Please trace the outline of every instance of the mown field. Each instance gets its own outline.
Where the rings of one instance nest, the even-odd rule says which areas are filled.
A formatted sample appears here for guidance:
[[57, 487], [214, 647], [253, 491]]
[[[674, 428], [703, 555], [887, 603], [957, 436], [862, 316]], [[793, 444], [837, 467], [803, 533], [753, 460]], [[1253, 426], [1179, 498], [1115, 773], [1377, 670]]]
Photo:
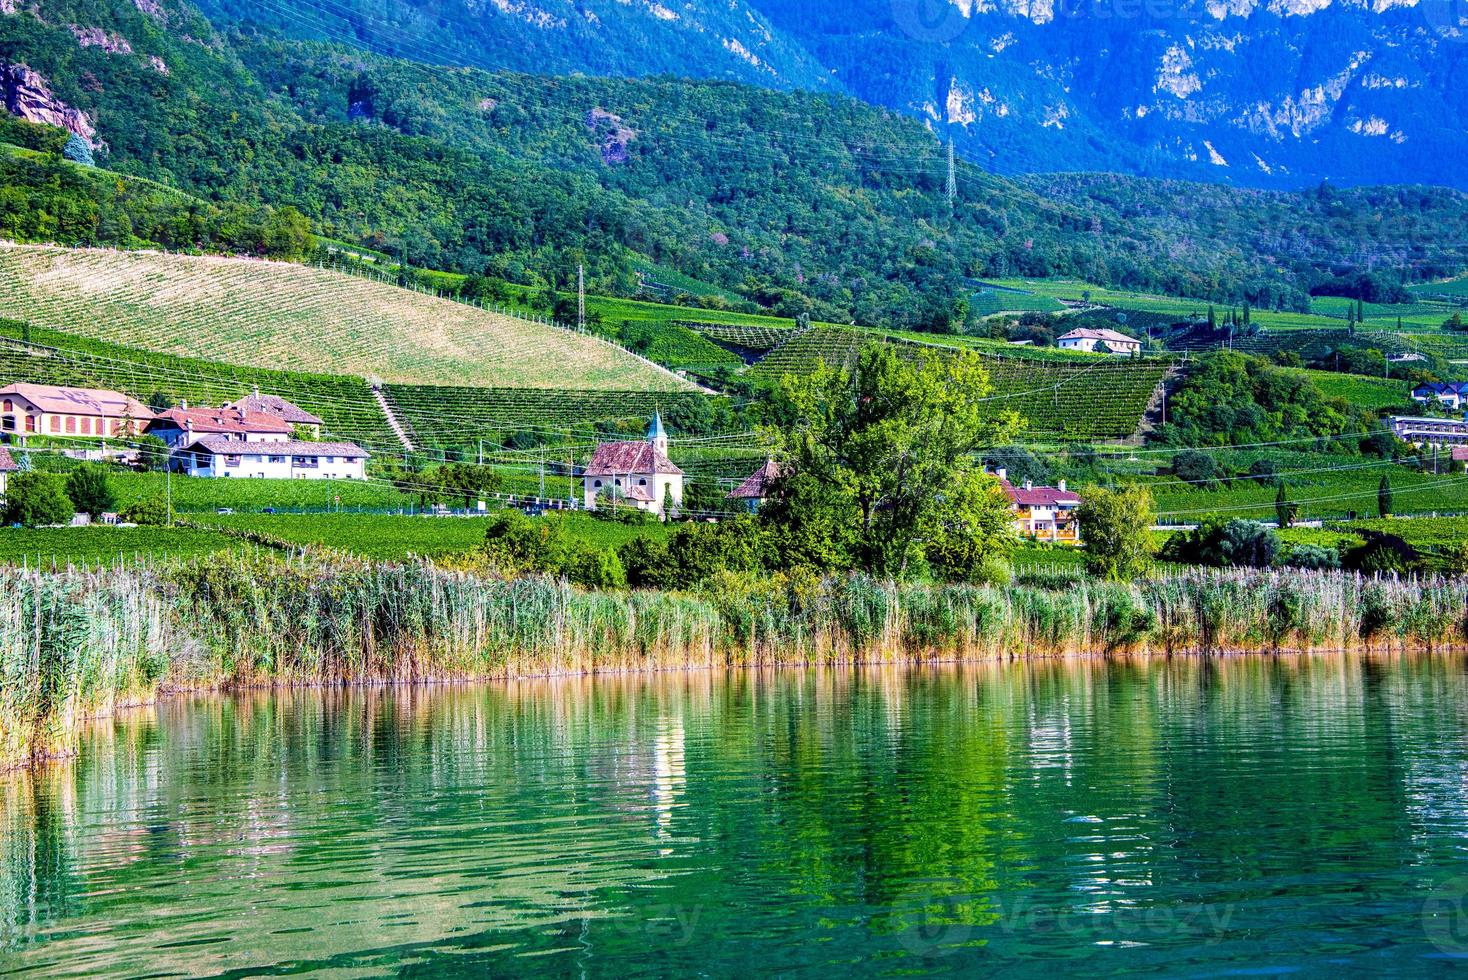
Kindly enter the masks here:
[[[480, 517], [439, 517], [350, 514], [288, 515], [235, 514], [199, 517], [200, 524], [240, 531], [255, 531], [301, 545], [326, 545], [366, 557], [381, 559], [401, 559], [412, 555], [431, 558], [466, 551], [483, 542], [488, 519]], [[666, 536], [667, 526], [654, 522], [630, 525], [601, 520], [588, 514], [572, 513], [546, 519], [563, 520], [571, 536], [599, 547], [617, 547], [637, 536]]]
[[[994, 280], [992, 284], [1017, 293], [997, 293], [1012, 296], [1019, 302], [1019, 293], [1075, 304], [1087, 302], [1119, 308], [1161, 313], [1180, 318], [1205, 317], [1209, 304], [1205, 301], [1111, 289], [1076, 280], [1012, 280]], [[1366, 330], [1396, 330], [1399, 318], [1403, 330], [1414, 333], [1438, 331], [1457, 308], [1453, 304], [1426, 298], [1449, 289], [1444, 283], [1413, 288], [1423, 299], [1410, 304], [1365, 304]], [[1310, 314], [1256, 309], [1251, 311], [1251, 321], [1261, 327], [1272, 330], [1313, 329], [1336, 329], [1345, 325], [1350, 301], [1337, 297], [1314, 297]], [[1221, 315], [1228, 310], [1225, 305], [1215, 305]]]
[[598, 339], [362, 278], [302, 265], [230, 258], [10, 245], [0, 247], [0, 315], [158, 353], [194, 356], [205, 350], [221, 362], [264, 368], [287, 366], [300, 370], [418, 384], [454, 384], [469, 379], [483, 386], [674, 391], [691, 390], [690, 384]]
[[175, 527], [143, 527], [135, 528], [91, 527], [27, 529], [0, 527], [0, 563], [37, 567], [128, 563], [142, 559], [172, 556], [185, 557], [252, 548], [253, 546], [214, 531]]

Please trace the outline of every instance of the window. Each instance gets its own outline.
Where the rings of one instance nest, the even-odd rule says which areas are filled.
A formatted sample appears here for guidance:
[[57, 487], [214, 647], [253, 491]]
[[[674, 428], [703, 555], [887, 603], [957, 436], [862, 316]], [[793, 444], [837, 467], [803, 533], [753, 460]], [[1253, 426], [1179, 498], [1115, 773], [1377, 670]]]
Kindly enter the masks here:
[[9, 399], [5, 399], [0, 405], [0, 410], [6, 413], [14, 412], [14, 405], [13, 401]]
[[298, 468], [311, 469], [318, 468], [318, 458], [314, 456], [303, 456], [295, 458], [294, 465]]
[[600, 480], [596, 480], [594, 483], [594, 488], [602, 488], [604, 483]]
[[59, 417], [55, 416], [50, 416], [50, 428], [52, 433], [61, 433], [61, 421]]
[[34, 415], [27, 415], [25, 428], [27, 432], [34, 433], [38, 431], [38, 418]]
[[280, 464], [285, 462], [286, 458], [282, 456], [273, 455], [268, 458], [268, 462], [272, 464]]
[[68, 416], [66, 419], [66, 432], [69, 434], [75, 434], [77, 430], [77, 421], [75, 417]]
[[226, 455], [225, 460], [225, 466], [231, 468], [237, 468], [240, 464], [241, 457], [237, 455]]
[[80, 433], [86, 435], [92, 434], [92, 419], [84, 416], [80, 421]]
[[13, 417], [8, 415], [0, 416], [0, 430], [7, 431], [15, 431], [15, 421]]
[[645, 487], [647, 484], [646, 478], [638, 480], [639, 486]]

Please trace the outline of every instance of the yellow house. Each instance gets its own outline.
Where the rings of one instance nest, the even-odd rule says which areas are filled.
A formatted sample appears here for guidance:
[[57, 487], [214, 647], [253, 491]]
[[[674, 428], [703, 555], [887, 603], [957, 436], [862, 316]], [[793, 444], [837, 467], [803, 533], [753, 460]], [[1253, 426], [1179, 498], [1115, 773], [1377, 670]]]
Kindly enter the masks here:
[[1016, 529], [1022, 537], [1038, 541], [1079, 546], [1081, 539], [1075, 513], [1082, 499], [1067, 488], [1065, 481], [1060, 481], [1056, 487], [1035, 486], [1028, 481], [1018, 488], [1008, 481], [1006, 471], [1001, 469], [996, 474], [1011, 502], [1015, 517]]
[[29, 436], [88, 437], [131, 437], [140, 433], [153, 414], [144, 404], [116, 391], [16, 383], [0, 389], [0, 432], [23, 439]]

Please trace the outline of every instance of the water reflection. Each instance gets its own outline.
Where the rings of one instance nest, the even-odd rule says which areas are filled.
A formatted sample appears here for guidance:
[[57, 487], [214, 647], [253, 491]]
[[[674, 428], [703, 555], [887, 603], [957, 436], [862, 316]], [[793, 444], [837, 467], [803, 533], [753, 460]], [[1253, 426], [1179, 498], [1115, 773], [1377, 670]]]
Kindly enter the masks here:
[[284, 691], [177, 699], [100, 724], [77, 761], [0, 781], [0, 971], [70, 975], [201, 975], [317, 971], [351, 975], [544, 972], [615, 975], [745, 971], [901, 973], [985, 969], [1054, 974], [1058, 964], [1171, 975], [1244, 969], [1420, 970], [1447, 963], [1455, 932], [1423, 924], [1424, 900], [1445, 881], [1468, 870], [1468, 702], [1463, 658], [1448, 656], [1089, 661], [943, 667], [635, 675], [467, 687]]

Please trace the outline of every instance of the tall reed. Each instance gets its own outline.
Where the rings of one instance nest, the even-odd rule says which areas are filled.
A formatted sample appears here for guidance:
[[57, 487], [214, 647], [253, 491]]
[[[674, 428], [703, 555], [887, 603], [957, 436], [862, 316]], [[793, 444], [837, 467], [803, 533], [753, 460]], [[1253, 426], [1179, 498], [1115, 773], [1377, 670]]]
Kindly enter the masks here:
[[1376, 579], [1341, 573], [1198, 571], [1127, 585], [1078, 580], [1058, 589], [1023, 584], [999, 587], [897, 583], [860, 576], [815, 581], [721, 576], [700, 593], [589, 593], [547, 579], [498, 580], [442, 570], [423, 563], [383, 564], [340, 558], [232, 554], [154, 566], [92, 571], [0, 572], [0, 765], [70, 750], [79, 718], [152, 697], [163, 683], [185, 686], [398, 681], [752, 664], [1053, 656], [1082, 653], [1255, 651], [1440, 646], [1464, 639], [1468, 581], [1444, 579]]

